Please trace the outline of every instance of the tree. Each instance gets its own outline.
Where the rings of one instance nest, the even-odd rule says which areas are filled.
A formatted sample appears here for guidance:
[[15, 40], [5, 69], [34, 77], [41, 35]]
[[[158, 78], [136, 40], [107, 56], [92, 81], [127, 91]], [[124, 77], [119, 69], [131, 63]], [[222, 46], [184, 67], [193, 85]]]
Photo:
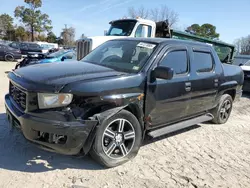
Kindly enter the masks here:
[[130, 7], [128, 10], [128, 16], [132, 18], [136, 18], [139, 17], [145, 19], [149, 18], [150, 19], [157, 22], [159, 21], [163, 21], [168, 20], [168, 21], [171, 27], [172, 26], [177, 23], [179, 19], [179, 15], [173, 10], [172, 10], [165, 5], [160, 5], [162, 6], [150, 9], [146, 9], [142, 6], [137, 9], [133, 8], [135, 7]]
[[75, 35], [75, 29], [73, 27], [67, 28], [68, 27], [64, 28], [62, 32], [61, 31], [61, 36], [63, 40], [64, 45], [68, 45], [66, 46], [73, 45], [75, 41], [75, 39], [74, 41]]
[[47, 35], [47, 42], [54, 43], [58, 42], [57, 41], [57, 38], [55, 34], [53, 32], [49, 32]]
[[250, 35], [248, 35], [248, 36], [240, 38], [241, 39], [237, 39], [234, 43], [238, 52], [239, 53], [245, 55], [250, 55]]
[[14, 36], [14, 32], [13, 19], [10, 15], [6, 14], [1, 14], [0, 17], [0, 37], [6, 40], [12, 40]]
[[40, 34], [42, 32], [47, 32], [51, 30], [52, 29], [51, 22], [48, 15], [46, 14], [42, 14], [42, 13], [39, 9], [42, 5], [42, 1], [40, 0], [24, 0], [24, 1], [28, 6], [28, 8], [23, 7], [25, 6], [20, 6], [16, 7], [15, 12], [14, 10], [15, 16], [15, 17], [19, 18], [21, 22], [22, 22], [27, 26], [30, 28], [31, 36], [31, 40], [34, 41], [34, 33], [37, 32]]
[[149, 10], [145, 9], [144, 6], [142, 6], [136, 10], [134, 7], [129, 7], [128, 11], [128, 15], [132, 18], [136, 18], [139, 17], [145, 19], [147, 19], [149, 16]]
[[187, 26], [186, 32], [190, 32], [189, 33], [203, 37], [214, 39], [218, 39], [219, 37], [219, 33], [216, 33], [216, 27], [211, 24], [207, 23], [200, 26], [199, 24], [194, 24], [188, 27]]
[[19, 41], [27, 41], [29, 36], [28, 35], [28, 34], [24, 27], [20, 26], [16, 28], [15, 33], [16, 39]]
[[166, 5], [162, 5], [158, 8], [154, 8], [150, 10], [150, 18], [155, 21], [157, 22], [159, 21], [163, 21], [168, 20], [170, 26], [173, 26], [175, 24], [179, 21], [179, 17], [178, 13], [177, 13], [173, 10], [169, 8]]
[[39, 34], [36, 39], [39, 41], [46, 41], [47, 39], [46, 35], [44, 34]]

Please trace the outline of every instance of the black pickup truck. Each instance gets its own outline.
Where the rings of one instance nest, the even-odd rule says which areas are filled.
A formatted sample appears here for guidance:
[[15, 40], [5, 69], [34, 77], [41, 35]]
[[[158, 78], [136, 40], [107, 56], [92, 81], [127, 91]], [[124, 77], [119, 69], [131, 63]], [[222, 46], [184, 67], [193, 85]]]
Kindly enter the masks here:
[[64, 62], [30, 66], [14, 70], [8, 74], [10, 82], [9, 93], [5, 97], [6, 112], [11, 125], [20, 128], [26, 138], [47, 150], [69, 155], [84, 154], [90, 153], [95, 160], [108, 167], [112, 167], [122, 164], [135, 157], [146, 135], [156, 137], [203, 122], [212, 121], [217, 124], [225, 123], [228, 119], [232, 110], [233, 102], [241, 97], [244, 78], [241, 68], [237, 66], [222, 64], [213, 48], [208, 45], [200, 43], [169, 39], [154, 39], [131, 38], [127, 39], [118, 39], [109, 41], [99, 46], [79, 62]]

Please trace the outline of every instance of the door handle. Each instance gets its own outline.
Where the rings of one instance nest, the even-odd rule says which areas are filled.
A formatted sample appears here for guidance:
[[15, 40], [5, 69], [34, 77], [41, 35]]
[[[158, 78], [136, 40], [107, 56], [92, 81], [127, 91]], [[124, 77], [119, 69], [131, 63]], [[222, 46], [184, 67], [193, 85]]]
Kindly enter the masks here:
[[218, 84], [219, 80], [218, 79], [214, 79], [214, 86], [217, 87], [218, 87]]
[[187, 92], [191, 91], [191, 83], [190, 82], [186, 82], [185, 85], [185, 89]]

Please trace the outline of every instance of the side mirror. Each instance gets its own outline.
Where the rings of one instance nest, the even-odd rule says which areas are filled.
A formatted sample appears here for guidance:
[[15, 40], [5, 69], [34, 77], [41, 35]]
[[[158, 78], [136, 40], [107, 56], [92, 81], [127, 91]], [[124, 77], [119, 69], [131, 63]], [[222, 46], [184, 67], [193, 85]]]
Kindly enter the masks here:
[[158, 68], [157, 66], [154, 70], [154, 74], [156, 78], [165, 79], [165, 80], [169, 80], [173, 78], [174, 72], [172, 68], [160, 66]]
[[64, 55], [61, 59], [61, 61], [64, 61], [66, 58]]

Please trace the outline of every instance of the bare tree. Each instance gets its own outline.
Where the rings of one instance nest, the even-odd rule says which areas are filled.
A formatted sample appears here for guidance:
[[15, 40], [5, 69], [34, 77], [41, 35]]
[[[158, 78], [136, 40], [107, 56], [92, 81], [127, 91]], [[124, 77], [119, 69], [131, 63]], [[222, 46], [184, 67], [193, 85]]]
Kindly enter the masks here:
[[150, 18], [155, 21], [160, 21], [160, 13], [159, 8], [152, 8], [150, 11]]
[[250, 35], [249, 35], [245, 37], [243, 37], [241, 38], [236, 40], [234, 43], [238, 52], [241, 54], [245, 54], [250, 55]]
[[179, 17], [178, 13], [177, 13], [173, 10], [169, 8], [165, 5], [162, 5], [158, 8], [151, 9], [151, 19], [155, 21], [161, 21], [168, 20], [170, 25], [171, 26], [172, 26], [178, 22], [179, 21]]
[[136, 18], [137, 16], [137, 15], [136, 11], [134, 7], [129, 7], [128, 10], [128, 16], [132, 18]]
[[71, 27], [69, 28], [65, 27], [61, 33], [61, 36], [63, 40], [64, 45], [69, 45], [67, 46], [74, 44], [75, 40], [74, 42], [75, 34], [75, 28]]
[[158, 21], [164, 21], [168, 19], [170, 26], [172, 26], [178, 22], [179, 20], [179, 15], [173, 10], [169, 8], [165, 5], [161, 5], [161, 6], [155, 8], [149, 9], [145, 9], [145, 7], [141, 6], [140, 8], [136, 9], [134, 7], [130, 7], [128, 10], [128, 16], [132, 18], [140, 17], [145, 19], [149, 18], [157, 22]]
[[142, 6], [137, 9], [133, 8], [135, 7], [130, 7], [128, 10], [128, 16], [132, 18], [141, 17], [139, 18], [147, 19], [149, 16], [149, 10], [148, 10], [144, 8], [146, 7]]

